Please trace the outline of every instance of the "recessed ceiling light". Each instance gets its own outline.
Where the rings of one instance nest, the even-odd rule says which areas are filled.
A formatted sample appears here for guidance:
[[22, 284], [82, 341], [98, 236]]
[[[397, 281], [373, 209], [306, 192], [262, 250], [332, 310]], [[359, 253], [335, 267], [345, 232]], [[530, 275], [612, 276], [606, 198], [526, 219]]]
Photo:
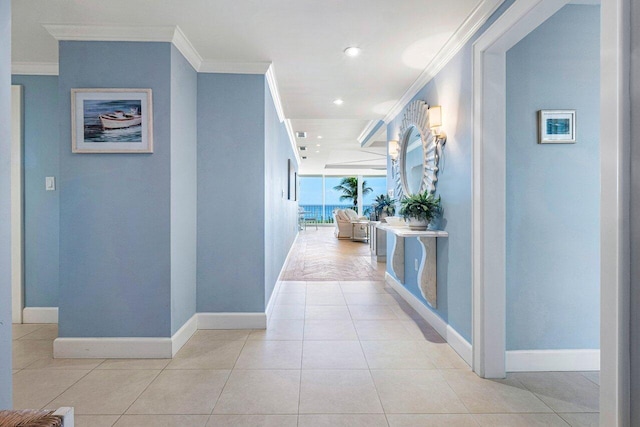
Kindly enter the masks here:
[[320, 135], [319, 136], [318, 134], [317, 139], [321, 139], [324, 137]]
[[343, 100], [338, 98], [339, 99], [336, 99], [332, 102], [336, 105], [341, 105], [345, 102]]
[[316, 153], [320, 153], [320, 150], [316, 150]]
[[350, 57], [354, 57], [358, 56], [361, 52], [361, 49], [357, 47], [347, 47], [344, 51], [345, 54]]
[[320, 144], [316, 144], [316, 146], [320, 147], [322, 145]]

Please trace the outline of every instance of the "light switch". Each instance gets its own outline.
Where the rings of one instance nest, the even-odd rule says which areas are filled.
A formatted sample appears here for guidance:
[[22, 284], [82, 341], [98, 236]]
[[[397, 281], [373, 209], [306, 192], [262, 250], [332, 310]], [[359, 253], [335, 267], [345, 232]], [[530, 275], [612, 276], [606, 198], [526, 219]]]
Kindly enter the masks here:
[[45, 187], [46, 191], [55, 191], [56, 188], [55, 183], [55, 177], [46, 177], [45, 180]]

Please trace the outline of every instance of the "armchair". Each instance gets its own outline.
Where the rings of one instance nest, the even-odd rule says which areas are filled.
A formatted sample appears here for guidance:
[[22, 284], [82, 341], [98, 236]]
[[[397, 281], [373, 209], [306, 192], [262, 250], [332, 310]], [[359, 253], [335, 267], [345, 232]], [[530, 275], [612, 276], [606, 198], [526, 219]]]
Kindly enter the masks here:
[[[352, 238], [352, 221], [363, 220], [369, 220], [365, 217], [358, 217], [356, 212], [351, 209], [338, 209], [333, 212], [335, 227], [334, 235], [339, 239], [348, 239]], [[355, 233], [357, 233], [356, 237], [361, 238], [366, 236], [366, 226], [362, 227], [356, 227]]]

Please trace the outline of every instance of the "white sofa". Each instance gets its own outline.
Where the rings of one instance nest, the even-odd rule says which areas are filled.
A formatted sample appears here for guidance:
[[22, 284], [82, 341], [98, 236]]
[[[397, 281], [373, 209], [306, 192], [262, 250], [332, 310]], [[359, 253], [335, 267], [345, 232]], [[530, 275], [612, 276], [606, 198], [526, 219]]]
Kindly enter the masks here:
[[[364, 217], [358, 217], [356, 212], [351, 209], [338, 209], [333, 212], [335, 227], [334, 235], [339, 239], [348, 239], [352, 237], [352, 221], [361, 220], [368, 221], [368, 218]], [[367, 224], [359, 224], [354, 227], [356, 235], [356, 238], [365, 238], [367, 231]]]

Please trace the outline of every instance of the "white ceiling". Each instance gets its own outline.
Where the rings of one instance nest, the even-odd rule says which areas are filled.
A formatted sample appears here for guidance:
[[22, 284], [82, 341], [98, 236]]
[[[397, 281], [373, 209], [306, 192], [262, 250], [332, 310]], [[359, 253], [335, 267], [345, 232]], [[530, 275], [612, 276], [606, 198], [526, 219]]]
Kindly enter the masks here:
[[[55, 63], [58, 59], [57, 41], [43, 28], [42, 24], [61, 24], [115, 26], [160, 26], [177, 25], [204, 60], [222, 63], [242, 63], [271, 62], [274, 67], [285, 117], [291, 120], [293, 131], [306, 131], [309, 137], [296, 143], [309, 146], [299, 174], [326, 174], [349, 173], [349, 169], [325, 169], [326, 164], [348, 163], [385, 166], [384, 146], [361, 148], [357, 139], [370, 121], [383, 119], [397, 103], [479, 4], [481, 0], [234, 0], [109, 0], [13, 0], [12, 47], [14, 63]], [[342, 52], [348, 45], [362, 48], [361, 56], [349, 58]], [[384, 125], [372, 140], [387, 141]], [[350, 169], [356, 173], [385, 173], [379, 170]], [[345, 103], [338, 107], [331, 102], [338, 97]]]

